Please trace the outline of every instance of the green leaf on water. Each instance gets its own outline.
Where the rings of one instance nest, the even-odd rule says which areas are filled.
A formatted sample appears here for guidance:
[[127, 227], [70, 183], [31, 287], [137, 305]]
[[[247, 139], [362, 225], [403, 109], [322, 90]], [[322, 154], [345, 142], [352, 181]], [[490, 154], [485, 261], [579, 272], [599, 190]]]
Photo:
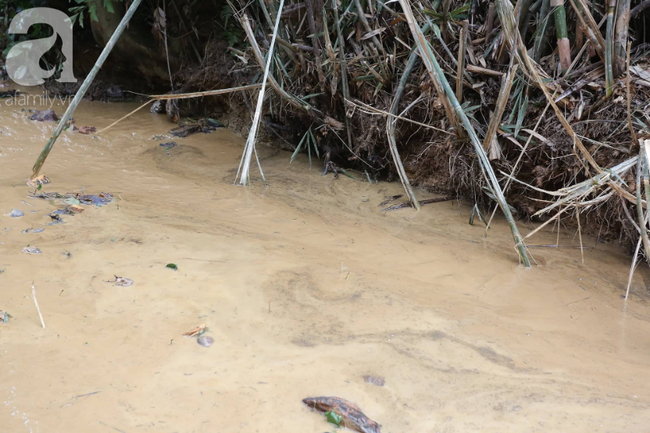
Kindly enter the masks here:
[[175, 271], [179, 270], [177, 265], [173, 263], [170, 263], [166, 265], [166, 268], [169, 268], [174, 270]]
[[341, 427], [342, 417], [333, 411], [324, 412], [328, 422], [339, 427]]

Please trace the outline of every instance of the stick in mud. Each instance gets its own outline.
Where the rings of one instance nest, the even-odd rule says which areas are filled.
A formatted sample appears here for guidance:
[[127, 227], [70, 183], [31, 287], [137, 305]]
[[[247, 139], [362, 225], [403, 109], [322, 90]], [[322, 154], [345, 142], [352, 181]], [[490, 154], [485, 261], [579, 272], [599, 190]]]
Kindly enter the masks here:
[[43, 329], [45, 326], [44, 320], [36, 297], [35, 286], [33, 281], [32, 286], [32, 290], [33, 300], [37, 310]]
[[33, 170], [31, 178], [35, 178], [39, 174], [40, 170], [56, 141], [66, 126], [68, 121], [93, 81], [99, 70], [117, 42], [117, 41], [126, 27], [129, 21], [136, 11], [142, 0], [134, 0], [101, 53], [95, 64], [77, 92], [73, 100], [68, 107], [61, 119], [54, 132], [34, 164]]

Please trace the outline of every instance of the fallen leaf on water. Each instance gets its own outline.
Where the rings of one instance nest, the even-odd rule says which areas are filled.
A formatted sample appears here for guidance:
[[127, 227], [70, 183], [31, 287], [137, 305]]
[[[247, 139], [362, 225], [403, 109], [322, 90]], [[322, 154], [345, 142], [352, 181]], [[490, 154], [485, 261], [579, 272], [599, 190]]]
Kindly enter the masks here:
[[184, 333], [183, 336], [192, 337], [199, 335], [200, 335], [204, 332], [205, 332], [207, 326], [206, 324], [202, 324], [198, 326], [187, 332]]
[[166, 265], [166, 268], [169, 268], [174, 270], [175, 271], [179, 270], [177, 265], [173, 263], [170, 263]]

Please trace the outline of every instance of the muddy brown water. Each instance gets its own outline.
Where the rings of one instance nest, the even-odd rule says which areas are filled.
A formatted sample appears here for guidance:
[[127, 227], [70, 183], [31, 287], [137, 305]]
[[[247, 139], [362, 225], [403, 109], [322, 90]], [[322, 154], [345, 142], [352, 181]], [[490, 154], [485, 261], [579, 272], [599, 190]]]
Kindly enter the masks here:
[[[151, 137], [171, 129], [165, 117], [142, 112], [96, 138], [65, 131], [42, 171], [54, 181], [44, 191], [111, 192], [117, 199], [107, 207], [91, 208], [59, 225], [45, 226], [55, 203], [29, 199], [25, 180], [54, 125], [28, 121], [26, 113], [2, 103], [0, 110], [0, 278], [0, 308], [14, 315], [8, 324], [0, 324], [0, 430], [4, 432], [317, 432], [332, 431], [332, 426], [301, 403], [304, 398], [326, 394], [354, 402], [386, 432], [649, 432], [650, 428], [650, 308], [638, 294], [645, 290], [642, 276], [635, 277], [632, 296], [626, 305], [622, 299], [630, 260], [619, 249], [600, 244], [585, 252], [583, 266], [578, 248], [532, 248], [540, 265], [528, 271], [518, 266], [507, 225], [498, 220], [486, 238], [482, 227], [467, 225], [470, 207], [456, 202], [428, 205], [419, 213], [406, 209], [382, 214], [377, 206], [386, 196], [401, 193], [399, 184], [367, 184], [342, 177], [320, 176], [320, 164], [310, 168], [305, 156], [289, 164], [289, 153], [259, 148], [270, 187], [258, 183], [247, 189], [232, 185], [244, 140], [226, 129], [175, 140], [179, 145], [167, 152]], [[103, 127], [132, 109], [133, 105], [83, 102], [75, 115], [76, 124]], [[214, 342], [208, 349], [181, 334], [204, 322]], [[33, 281], [47, 328], [42, 330], [30, 293]], [[556, 234], [546, 230], [533, 238], [531, 244], [556, 244]], [[578, 246], [576, 234], [563, 229], [559, 237], [561, 245]], [[116, 275], [134, 279], [134, 285], [120, 288], [106, 282]], [[385, 377], [383, 388], [364, 382], [364, 374]], [[20, 253], [27, 244], [42, 249], [40, 256]], [[13, 208], [25, 212], [22, 218], [7, 217]], [[22, 234], [23, 229], [44, 227], [45, 232]], [[177, 263], [179, 271], [164, 268], [167, 263]], [[594, 247], [595, 240], [583, 238], [584, 245]], [[535, 227], [521, 223], [523, 233]]]

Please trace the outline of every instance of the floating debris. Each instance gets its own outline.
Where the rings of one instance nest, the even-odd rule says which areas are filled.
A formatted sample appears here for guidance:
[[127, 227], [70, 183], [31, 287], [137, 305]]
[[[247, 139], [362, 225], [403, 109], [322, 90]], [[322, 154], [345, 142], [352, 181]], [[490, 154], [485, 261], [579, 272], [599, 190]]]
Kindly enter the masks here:
[[92, 126], [82, 126], [77, 129], [80, 134], [88, 135], [96, 132], [96, 127]]
[[36, 110], [36, 111], [31, 117], [30, 115], [30, 120], [39, 121], [43, 122], [46, 121], [55, 121], [59, 120], [59, 118], [53, 110]]
[[92, 205], [101, 206], [105, 205], [109, 203], [113, 200], [113, 196], [109, 193], [103, 192], [97, 195], [80, 195], [76, 196], [80, 203], [84, 205]]
[[188, 123], [173, 129], [168, 132], [172, 135], [181, 138], [200, 132], [205, 133], [210, 133], [216, 129], [226, 127], [223, 123], [217, 121], [217, 120], [209, 118], [201, 119], [195, 123]]
[[50, 226], [62, 223], [65, 222], [61, 218], [59, 214], [51, 213], [47, 215], [53, 220], [49, 223], [46, 224], [49, 226]]
[[366, 383], [369, 383], [380, 387], [385, 385], [385, 378], [380, 376], [364, 375], [363, 378]]
[[354, 404], [338, 397], [315, 397], [313, 398], [306, 398], [302, 400], [309, 408], [324, 413], [334, 413], [340, 417], [339, 425], [363, 433], [380, 433], [381, 426], [377, 423], [369, 418]]
[[15, 218], [23, 217], [24, 215], [24, 213], [22, 211], [17, 209], [13, 209], [11, 213], [9, 215], [10, 217]]
[[42, 228], [37, 228], [39, 229], [34, 229], [33, 228], [32, 233], [40, 233], [44, 231], [46, 229]]
[[157, 100], [152, 103], [152, 104], [150, 108], [150, 113], [155, 114], [160, 114], [165, 113], [165, 107], [162, 102], [163, 101]]
[[5, 324], [8, 323], [9, 318], [11, 318], [14, 316], [11, 316], [8, 312], [1, 310], [0, 311], [0, 322]]
[[133, 280], [128, 278], [115, 276], [115, 280], [107, 281], [115, 284], [114, 285], [122, 287], [128, 287], [133, 285], [134, 281]]
[[28, 247], [24, 247], [22, 250], [23, 253], [32, 254], [41, 254], [41, 250], [39, 248], [35, 247], [27, 246]]
[[151, 140], [160, 141], [169, 139], [173, 138], [171, 136], [164, 134], [155, 134], [149, 139]]
[[207, 325], [205, 324], [201, 324], [189, 331], [184, 333], [183, 336], [190, 337], [198, 336], [205, 332]]
[[208, 336], [199, 336], [197, 340], [198, 344], [205, 347], [209, 347], [214, 343], [214, 339], [212, 337]]
[[51, 183], [50, 179], [45, 176], [46, 175], [41, 175], [29, 180], [27, 183], [28, 186], [36, 187]]
[[176, 271], [178, 270], [178, 266], [177, 265], [173, 263], [170, 263], [166, 265], [166, 268], [172, 269], [172, 270]]
[[165, 150], [169, 150], [174, 147], [176, 146], [176, 142], [172, 141], [170, 142], [162, 143], [158, 144], [161, 145], [159, 146], [165, 148]]
[[[69, 193], [63, 194], [56, 192], [45, 193], [39, 192], [28, 196], [34, 198], [50, 200], [55, 199], [64, 199], [64, 203], [69, 204], [68, 208], [78, 205], [90, 205], [103, 206], [113, 201], [113, 194], [102, 192], [96, 195], [92, 194]], [[74, 212], [79, 214], [81, 208], [76, 207], [71, 210]]]

